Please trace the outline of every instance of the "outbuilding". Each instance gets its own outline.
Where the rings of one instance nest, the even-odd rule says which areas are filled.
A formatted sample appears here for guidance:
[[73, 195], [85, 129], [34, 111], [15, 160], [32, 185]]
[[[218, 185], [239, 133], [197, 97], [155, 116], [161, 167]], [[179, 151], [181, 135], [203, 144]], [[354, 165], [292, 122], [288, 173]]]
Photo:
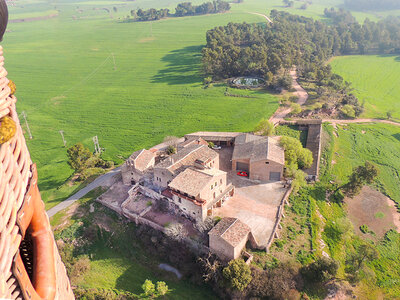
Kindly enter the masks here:
[[250, 238], [250, 242], [254, 241], [251, 231], [250, 227], [236, 218], [231, 218], [227, 217], [222, 219], [215, 227], [210, 230], [209, 235], [209, 243], [210, 251], [218, 256], [220, 259], [228, 261], [239, 258], [244, 247]]

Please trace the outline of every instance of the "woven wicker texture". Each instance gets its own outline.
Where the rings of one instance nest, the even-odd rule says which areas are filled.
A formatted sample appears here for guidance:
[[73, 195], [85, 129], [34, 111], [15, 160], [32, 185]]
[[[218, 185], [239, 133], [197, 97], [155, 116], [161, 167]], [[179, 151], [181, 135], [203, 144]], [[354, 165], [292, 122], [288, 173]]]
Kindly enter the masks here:
[[[47, 299], [74, 299], [65, 268], [60, 258], [51, 230], [48, 218], [44, 211], [44, 206], [37, 189], [35, 168], [32, 164], [17, 114], [15, 104], [17, 100], [15, 96], [10, 95], [11, 91], [8, 85], [7, 72], [4, 67], [3, 49], [0, 45], [0, 118], [7, 116], [11, 117], [16, 124], [16, 133], [8, 142], [0, 145], [0, 298], [13, 299], [28, 299], [28, 295], [33, 299], [44, 299], [36, 293], [28, 276], [24, 280], [20, 274], [16, 274], [15, 269], [20, 270], [16, 262], [20, 256], [25, 262], [26, 268], [22, 265], [23, 270], [32, 268], [24, 273], [29, 274], [37, 267], [43, 274], [55, 272], [55, 286]], [[30, 243], [26, 241], [21, 244], [27, 229], [18, 221], [24, 219], [24, 213], [31, 203], [36, 203], [40, 211], [36, 207], [36, 214], [42, 216], [41, 222], [45, 232], [48, 236], [50, 245], [49, 255], [52, 259], [48, 266], [48, 270], [43, 270], [43, 266], [35, 266], [35, 260], [31, 261], [29, 249], [23, 248]], [[26, 193], [28, 189], [32, 190], [32, 197]], [[31, 230], [31, 225], [27, 223], [27, 227]], [[37, 281], [34, 274], [33, 282]]]

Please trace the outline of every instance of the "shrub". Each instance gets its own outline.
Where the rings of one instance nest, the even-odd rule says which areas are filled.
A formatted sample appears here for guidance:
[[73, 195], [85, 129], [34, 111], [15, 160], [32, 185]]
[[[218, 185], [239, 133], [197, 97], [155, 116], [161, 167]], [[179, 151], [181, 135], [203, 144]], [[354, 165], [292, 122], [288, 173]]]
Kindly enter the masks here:
[[291, 109], [291, 114], [295, 115], [300, 113], [302, 111], [301, 106], [297, 103], [293, 103], [290, 105]]
[[250, 267], [241, 259], [236, 259], [238, 260], [233, 260], [229, 262], [228, 266], [223, 269], [223, 276], [227, 279], [230, 286], [235, 289], [241, 291], [243, 291], [251, 281], [252, 279]]
[[351, 118], [355, 118], [356, 114], [356, 113], [352, 105], [348, 104], [344, 105], [341, 109], [341, 112], [346, 116]]
[[366, 234], [370, 232], [369, 227], [366, 225], [364, 224], [360, 226], [360, 231], [365, 234]]

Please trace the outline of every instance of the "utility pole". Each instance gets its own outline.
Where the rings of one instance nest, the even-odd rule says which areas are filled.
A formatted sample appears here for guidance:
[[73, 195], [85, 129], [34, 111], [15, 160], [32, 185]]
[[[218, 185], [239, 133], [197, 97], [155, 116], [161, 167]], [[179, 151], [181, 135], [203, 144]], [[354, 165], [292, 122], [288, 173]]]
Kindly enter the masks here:
[[61, 134], [64, 146], [65, 148], [66, 146], [66, 141], [64, 137], [64, 132], [65, 131], [61, 130], [58, 132]]
[[114, 53], [111, 53], [113, 59], [114, 69], [115, 70], [117, 70], [115, 59]]
[[99, 145], [98, 138], [99, 137], [95, 136], [91, 139], [93, 139], [95, 151], [96, 154], [100, 154], [101, 153], [101, 149]]
[[24, 117], [25, 122], [28, 132], [30, 139], [31, 139], [33, 138], [31, 133], [27, 119], [27, 117], [25, 111], [22, 112], [23, 119]]

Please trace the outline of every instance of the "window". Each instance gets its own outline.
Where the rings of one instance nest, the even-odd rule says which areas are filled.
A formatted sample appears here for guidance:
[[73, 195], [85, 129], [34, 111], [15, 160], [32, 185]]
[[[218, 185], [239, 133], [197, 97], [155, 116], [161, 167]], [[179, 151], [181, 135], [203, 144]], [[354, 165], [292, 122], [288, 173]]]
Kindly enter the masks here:
[[217, 186], [217, 182], [215, 182], [215, 186]]
[[181, 198], [177, 198], [179, 199], [179, 203], [182, 203]]
[[222, 184], [222, 179], [220, 179], [220, 184]]
[[213, 196], [214, 200], [216, 197], [216, 193], [214, 191]]
[[213, 185], [211, 185], [211, 191], [213, 189]]
[[264, 163], [268, 165], [270, 163], [268, 161]]

